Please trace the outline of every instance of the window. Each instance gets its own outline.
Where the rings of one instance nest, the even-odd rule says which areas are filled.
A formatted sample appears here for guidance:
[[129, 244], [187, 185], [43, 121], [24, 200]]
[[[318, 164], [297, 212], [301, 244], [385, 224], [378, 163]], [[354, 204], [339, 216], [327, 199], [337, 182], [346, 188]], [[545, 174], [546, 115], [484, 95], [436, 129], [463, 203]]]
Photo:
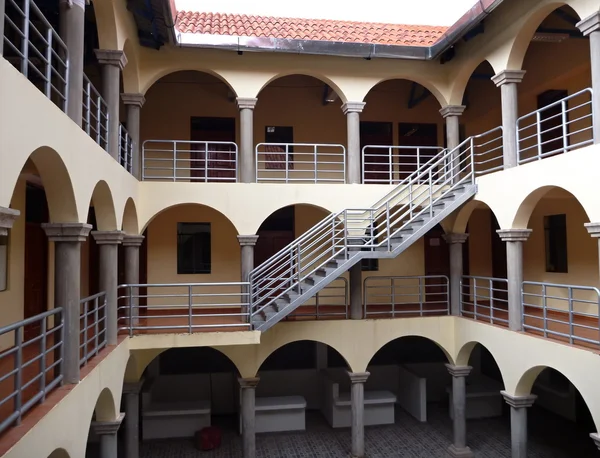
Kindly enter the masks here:
[[210, 223], [178, 223], [177, 232], [177, 274], [211, 274], [211, 228]]
[[568, 273], [567, 242], [566, 217], [565, 213], [558, 215], [549, 215], [544, 217], [545, 244], [546, 262], [546, 272]]

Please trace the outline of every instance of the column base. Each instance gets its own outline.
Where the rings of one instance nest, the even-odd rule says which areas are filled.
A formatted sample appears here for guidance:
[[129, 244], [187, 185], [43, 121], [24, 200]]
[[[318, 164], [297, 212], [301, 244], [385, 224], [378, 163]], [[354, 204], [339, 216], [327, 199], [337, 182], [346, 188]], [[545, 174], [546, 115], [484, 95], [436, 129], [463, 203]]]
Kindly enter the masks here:
[[459, 448], [453, 444], [449, 446], [447, 450], [450, 455], [456, 458], [471, 458], [475, 456], [469, 447]]

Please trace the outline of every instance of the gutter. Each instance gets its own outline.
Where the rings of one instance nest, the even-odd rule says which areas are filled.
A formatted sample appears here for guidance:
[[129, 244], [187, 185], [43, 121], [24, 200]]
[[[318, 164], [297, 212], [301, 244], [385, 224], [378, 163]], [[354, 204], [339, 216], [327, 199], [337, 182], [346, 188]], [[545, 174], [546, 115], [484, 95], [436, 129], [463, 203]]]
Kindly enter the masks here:
[[451, 47], [463, 36], [477, 25], [491, 13], [491, 12], [505, 0], [477, 0], [479, 1], [456, 22], [431, 46], [407, 46], [309, 40], [288, 39], [261, 37], [248, 37], [206, 34], [184, 33], [176, 31], [175, 26], [170, 26], [170, 33], [176, 37], [176, 44], [182, 47], [195, 47], [209, 49], [219, 49], [240, 52], [272, 52], [362, 58], [364, 59], [383, 58], [417, 60], [434, 60]]

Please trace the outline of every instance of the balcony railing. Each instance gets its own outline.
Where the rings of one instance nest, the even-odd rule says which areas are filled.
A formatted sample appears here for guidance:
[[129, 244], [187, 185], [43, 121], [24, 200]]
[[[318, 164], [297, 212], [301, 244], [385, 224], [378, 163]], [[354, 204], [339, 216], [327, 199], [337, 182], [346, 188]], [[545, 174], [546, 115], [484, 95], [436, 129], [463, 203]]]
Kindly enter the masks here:
[[364, 280], [363, 299], [365, 317], [376, 317], [380, 318], [387, 317], [433, 316], [449, 314], [449, 282], [448, 277], [440, 275], [432, 276], [407, 276], [369, 277]]
[[63, 308], [54, 309], [15, 323], [0, 329], [0, 336], [12, 336], [14, 345], [0, 352], [0, 391], [2, 395], [0, 402], [0, 433], [13, 425], [19, 425], [24, 414], [40, 403], [44, 402], [48, 393], [63, 383], [63, 349], [64, 333]]
[[310, 320], [333, 319], [349, 319], [349, 298], [348, 281], [345, 277], [340, 277], [327, 286], [310, 299], [304, 304], [286, 316], [285, 321]]
[[362, 150], [362, 182], [366, 184], [368, 183], [379, 184], [398, 184], [412, 173], [439, 154], [444, 149], [440, 147], [414, 146], [416, 147], [396, 146], [366, 145]]
[[92, 358], [98, 355], [101, 350], [106, 347], [107, 343], [106, 324], [107, 326], [106, 309], [106, 293], [102, 292], [80, 300], [80, 366], [84, 365]]
[[83, 97], [82, 102], [83, 106], [82, 115], [82, 128], [94, 141], [104, 149], [108, 151], [109, 131], [109, 119], [108, 108], [104, 100], [85, 74], [83, 76]]
[[67, 104], [68, 70], [68, 58], [67, 47], [32, 0], [6, 0], [3, 19], [0, 10], [0, 19], [4, 21], [4, 41], [3, 57], [9, 61], [43, 93], [62, 110], [66, 111]]
[[256, 182], [285, 183], [345, 183], [346, 177], [345, 147], [338, 144], [277, 143], [258, 143], [256, 147]]
[[593, 122], [592, 89], [587, 88], [526, 115], [517, 120], [517, 131], [518, 155], [519, 165], [569, 151], [594, 143]]
[[133, 142], [128, 132], [121, 123], [119, 126], [119, 162], [128, 172], [132, 173], [133, 169]]
[[461, 294], [460, 310], [461, 316], [475, 320], [503, 326], [508, 326], [508, 284], [507, 279], [487, 277], [471, 276], [463, 276], [461, 280], [461, 284], [460, 288]]
[[142, 180], [169, 181], [205, 182], [237, 182], [237, 167], [238, 149], [237, 144], [230, 142], [159, 140], [145, 140], [142, 146]]

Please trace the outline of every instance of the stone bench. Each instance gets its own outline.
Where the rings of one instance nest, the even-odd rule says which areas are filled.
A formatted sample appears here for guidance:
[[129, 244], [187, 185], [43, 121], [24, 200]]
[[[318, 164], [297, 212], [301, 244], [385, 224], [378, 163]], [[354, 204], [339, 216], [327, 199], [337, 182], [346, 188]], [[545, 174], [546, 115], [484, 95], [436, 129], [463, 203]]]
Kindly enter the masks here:
[[257, 433], [266, 432], [271, 432], [305, 430], [305, 420], [306, 400], [301, 396], [282, 396], [280, 397], [258, 397], [255, 401], [255, 427]]
[[187, 437], [192, 437], [198, 430], [211, 425], [211, 406], [210, 401], [180, 401], [166, 402], [152, 402], [142, 411], [143, 435], [143, 440], [152, 439]]
[[[382, 390], [380, 391], [364, 391], [364, 426], [374, 425], [394, 424], [395, 420], [395, 405], [397, 398], [395, 394], [389, 391]], [[350, 393], [342, 393], [334, 402], [335, 407], [338, 408], [341, 414], [339, 417], [340, 423], [334, 427], [351, 427], [351, 397]]]

